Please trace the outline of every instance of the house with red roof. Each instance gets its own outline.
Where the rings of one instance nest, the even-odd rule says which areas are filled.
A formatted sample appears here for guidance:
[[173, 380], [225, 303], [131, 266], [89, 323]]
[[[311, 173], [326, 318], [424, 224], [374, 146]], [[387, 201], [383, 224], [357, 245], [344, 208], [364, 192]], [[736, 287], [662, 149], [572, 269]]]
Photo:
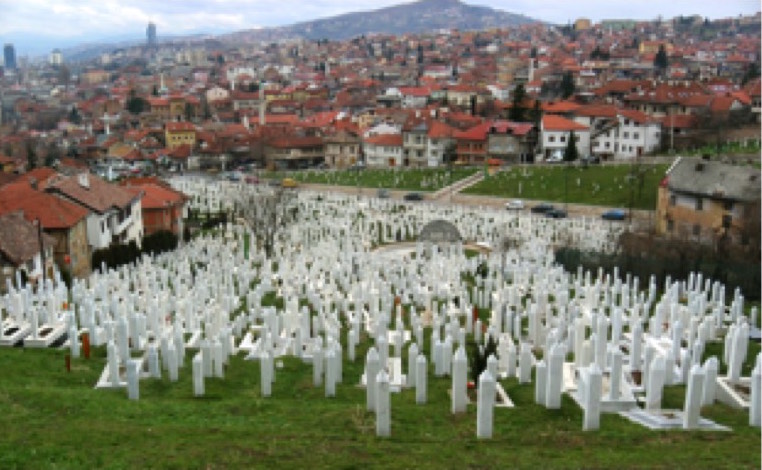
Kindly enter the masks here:
[[401, 134], [378, 134], [363, 138], [363, 148], [367, 167], [382, 168], [403, 166], [404, 161], [403, 152], [403, 138]]
[[92, 250], [106, 248], [113, 243], [120, 243], [124, 244], [134, 241], [140, 246], [144, 232], [141, 210], [141, 201], [142, 195], [109, 183], [95, 175], [83, 172], [73, 176], [62, 176], [48, 183], [48, 192], [83, 207], [88, 211], [87, 224], [87, 238]]
[[16, 167], [16, 161], [12, 158], [2, 154], [0, 154], [0, 172], [7, 173], [11, 173], [15, 171]]
[[265, 160], [268, 168], [277, 169], [293, 169], [308, 168], [324, 162], [325, 158], [325, 154], [323, 140], [321, 137], [290, 134], [281, 137], [277, 137], [267, 142], [264, 151]]
[[542, 117], [540, 131], [541, 136], [540, 143], [540, 149], [542, 158], [547, 159], [551, 157], [562, 156], [568, 144], [572, 131], [574, 133], [577, 149], [580, 156], [586, 156], [590, 154], [590, 127], [558, 115], [546, 114]]
[[537, 138], [537, 132], [533, 123], [523, 123], [500, 120], [494, 120], [479, 124], [465, 131], [454, 132], [453, 136], [456, 141], [456, 148], [457, 160], [462, 163], [475, 164], [485, 163], [490, 159], [497, 159], [503, 162], [515, 162], [528, 161], [533, 154]]
[[68, 271], [73, 277], [82, 278], [89, 276], [91, 269], [91, 254], [87, 236], [87, 219], [89, 214], [88, 210], [72, 202], [43, 191], [40, 187], [36, 188], [25, 179], [21, 178], [12, 184], [0, 188], [0, 214], [5, 214], [19, 210], [27, 221], [40, 223], [43, 231], [53, 239], [53, 251], [52, 256], [61, 271]]
[[166, 147], [171, 150], [182, 145], [186, 144], [192, 147], [196, 144], [196, 128], [192, 123], [186, 122], [168, 122], [165, 126], [165, 139]]
[[145, 236], [161, 231], [169, 231], [181, 238], [183, 232], [183, 217], [186, 205], [189, 200], [188, 196], [166, 185], [157, 184], [153, 182], [141, 182], [136, 180], [136, 182], [127, 182], [127, 187], [142, 190], [142, 217]]
[[336, 168], [345, 168], [355, 164], [361, 160], [362, 141], [359, 135], [359, 129], [354, 132], [346, 129], [341, 130], [324, 137], [325, 157], [325, 162], [329, 167]]
[[614, 118], [597, 119], [590, 124], [590, 153], [604, 159], [630, 159], [654, 152], [660, 149], [662, 138], [662, 119], [652, 117], [640, 111], [625, 109], [618, 109]]

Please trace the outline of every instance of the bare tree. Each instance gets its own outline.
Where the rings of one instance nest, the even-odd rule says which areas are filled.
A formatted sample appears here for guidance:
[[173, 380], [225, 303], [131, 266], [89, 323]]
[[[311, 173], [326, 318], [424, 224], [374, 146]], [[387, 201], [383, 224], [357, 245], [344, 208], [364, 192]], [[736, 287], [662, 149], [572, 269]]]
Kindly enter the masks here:
[[282, 238], [286, 228], [295, 221], [298, 213], [298, 207], [296, 194], [294, 190], [281, 187], [245, 187], [248, 188], [240, 193], [235, 203], [236, 211], [247, 223], [253, 236], [251, 243], [264, 250], [268, 258], [273, 255], [276, 243]]

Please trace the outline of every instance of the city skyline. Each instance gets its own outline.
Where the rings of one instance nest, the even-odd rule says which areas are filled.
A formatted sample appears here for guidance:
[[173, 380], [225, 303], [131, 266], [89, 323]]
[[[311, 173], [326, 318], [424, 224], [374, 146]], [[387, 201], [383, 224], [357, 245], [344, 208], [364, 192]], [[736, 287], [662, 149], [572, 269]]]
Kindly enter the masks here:
[[[374, 10], [406, 2], [398, 0], [359, 0], [350, 4], [333, 0], [319, 0], [306, 4], [302, 2], [265, 0], [251, 1], [238, 0], [153, 2], [146, 0], [127, 2], [119, 0], [98, 1], [86, 0], [63, 4], [44, 0], [33, 0], [26, 2], [0, 0], [7, 21], [0, 25], [0, 42], [14, 44], [20, 56], [46, 54], [56, 47], [63, 48], [89, 42], [109, 42], [144, 38], [146, 25], [150, 22], [156, 23], [159, 38], [168, 36], [204, 33], [217, 34], [255, 28], [281, 26], [353, 12]], [[623, 1], [586, 0], [571, 3], [560, 0], [467, 0], [466, 4], [485, 6], [557, 24], [564, 24], [582, 16], [595, 22], [605, 19], [627, 19], [646, 20], [696, 14], [713, 19], [753, 14], [759, 11], [759, 2], [755, 0], [731, 0], [724, 2], [692, 1], [682, 0], [646, 5]]]

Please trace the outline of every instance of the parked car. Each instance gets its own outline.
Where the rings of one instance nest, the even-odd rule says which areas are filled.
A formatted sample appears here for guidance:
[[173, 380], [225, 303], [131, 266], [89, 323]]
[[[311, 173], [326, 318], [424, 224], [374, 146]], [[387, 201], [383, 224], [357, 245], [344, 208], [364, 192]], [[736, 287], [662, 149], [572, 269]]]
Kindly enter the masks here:
[[422, 194], [413, 192], [412, 193], [408, 193], [404, 195], [403, 199], [406, 201], [422, 201], [424, 198]]
[[626, 211], [622, 209], [611, 209], [604, 212], [601, 216], [602, 219], [607, 220], [617, 221], [621, 221], [626, 219]]
[[378, 189], [377, 193], [377, 197], [380, 198], [385, 199], [390, 197], [390, 194], [388, 190], [386, 189]]
[[531, 212], [540, 214], [541, 213], [545, 213], [549, 211], [553, 210], [556, 208], [552, 205], [547, 203], [541, 203], [531, 208]]
[[580, 161], [584, 164], [600, 164], [601, 161], [599, 156], [592, 155], [591, 156], [583, 157]]
[[253, 175], [247, 175], [245, 178], [246, 183], [251, 184], [257, 184], [259, 183], [259, 179], [257, 176]]
[[546, 158], [545, 162], [548, 163], [559, 163], [563, 162], [564, 153], [560, 150], [555, 150], [551, 155]]
[[522, 210], [525, 208], [524, 203], [522, 200], [513, 200], [506, 202], [505, 207], [508, 210]]
[[291, 178], [284, 178], [281, 182], [281, 186], [284, 188], [297, 188], [299, 184], [298, 183], [297, 181]]
[[567, 217], [567, 212], [561, 209], [552, 209], [544, 213], [545, 217], [558, 219]]

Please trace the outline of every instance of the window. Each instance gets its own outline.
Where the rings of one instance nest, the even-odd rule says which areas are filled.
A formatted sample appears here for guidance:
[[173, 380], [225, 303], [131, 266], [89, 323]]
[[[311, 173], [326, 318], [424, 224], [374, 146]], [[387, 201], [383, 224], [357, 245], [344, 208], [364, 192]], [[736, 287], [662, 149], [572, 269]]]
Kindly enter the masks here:
[[730, 228], [732, 223], [732, 215], [723, 215], [722, 222], [722, 227], [726, 229]]
[[667, 231], [671, 232], [674, 231], [674, 221], [672, 220], [668, 220], [667, 223]]
[[548, 139], [549, 142], [555, 142], [555, 136], [549, 136]]
[[725, 201], [723, 205], [725, 211], [732, 211], [733, 209], [733, 201]]
[[580, 140], [580, 136], [578, 135], [576, 136], [575, 137], [575, 142], [579, 142]]
[[563, 143], [564, 142], [566, 142], [566, 136], [561, 136], [559, 140]]
[[701, 226], [698, 224], [694, 224], [692, 231], [694, 236], [700, 236], [701, 232]]
[[633, 133], [633, 139], [639, 139], [639, 133], [635, 132], [637, 133]]
[[699, 197], [697, 198], [696, 199], [695, 208], [698, 212], [699, 211], [703, 210], [703, 199]]
[[628, 137], [629, 139], [629, 132], [624, 132], [623, 134], [623, 138], [627, 139]]
[[673, 194], [673, 195], [670, 196], [669, 203], [670, 206], [675, 206], [677, 201], [677, 196]]

